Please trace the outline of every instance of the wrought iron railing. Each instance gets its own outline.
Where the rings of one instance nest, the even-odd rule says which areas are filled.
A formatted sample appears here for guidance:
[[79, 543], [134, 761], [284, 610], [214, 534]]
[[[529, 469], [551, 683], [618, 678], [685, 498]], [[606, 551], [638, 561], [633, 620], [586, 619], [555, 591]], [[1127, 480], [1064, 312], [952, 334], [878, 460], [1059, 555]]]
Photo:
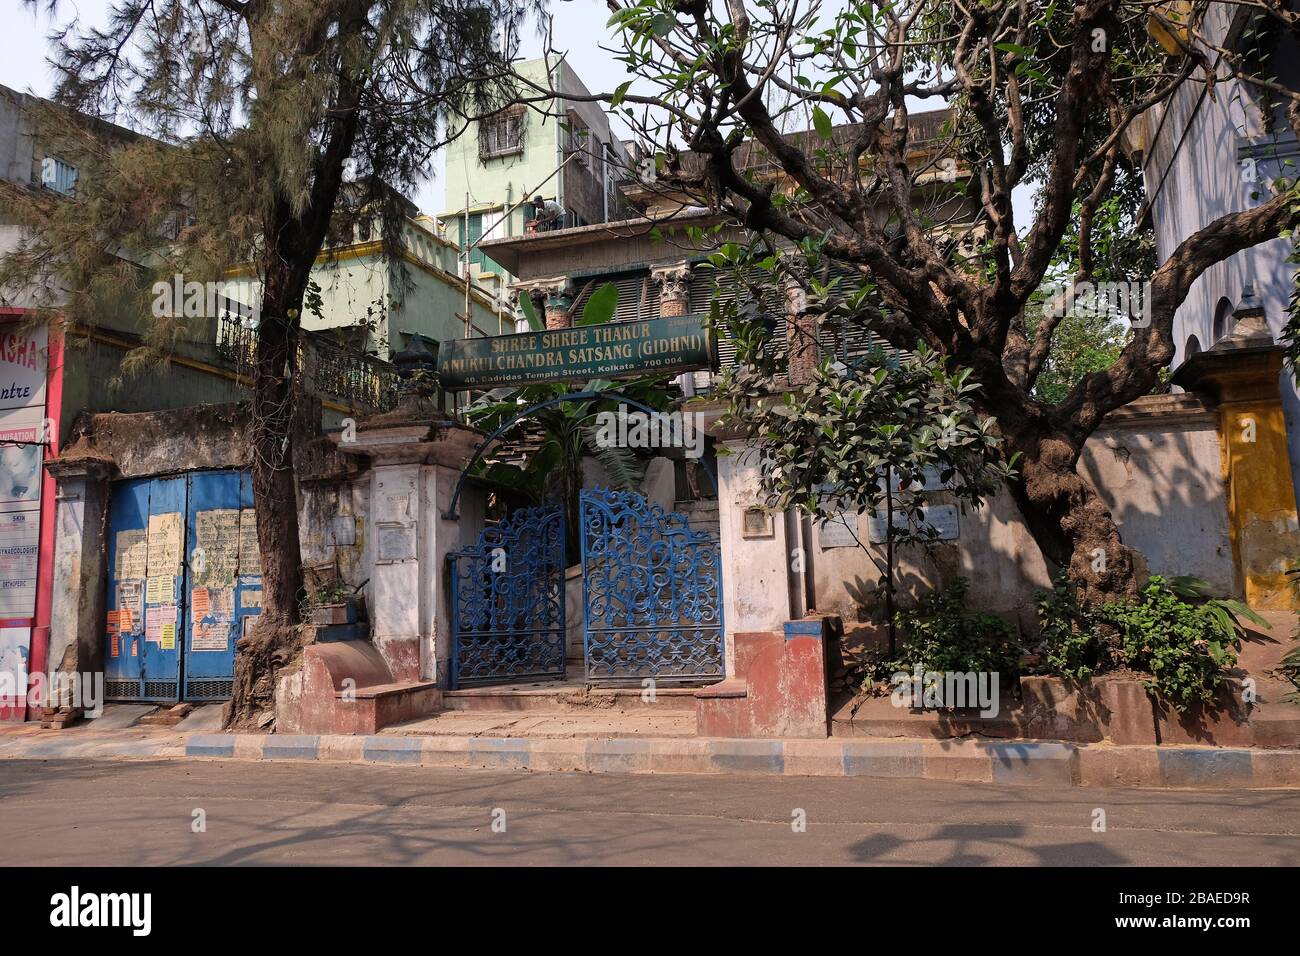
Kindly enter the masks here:
[[[331, 399], [358, 410], [384, 411], [394, 407], [397, 399], [396, 387], [398, 376], [395, 368], [389, 363], [346, 347], [317, 332], [300, 329], [298, 366], [306, 391], [321, 398]], [[216, 320], [215, 345], [218, 355], [243, 372], [250, 372], [256, 357], [256, 323], [249, 317], [226, 311]]]

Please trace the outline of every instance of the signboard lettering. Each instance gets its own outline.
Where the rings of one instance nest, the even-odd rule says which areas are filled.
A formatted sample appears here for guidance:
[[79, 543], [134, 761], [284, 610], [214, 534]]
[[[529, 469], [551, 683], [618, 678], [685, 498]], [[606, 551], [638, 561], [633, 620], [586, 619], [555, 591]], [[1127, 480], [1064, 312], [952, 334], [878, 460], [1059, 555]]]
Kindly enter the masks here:
[[642, 321], [597, 324], [564, 329], [443, 342], [439, 349], [438, 376], [444, 390], [515, 385], [549, 381], [584, 381], [590, 379], [665, 374], [711, 368], [713, 355], [709, 333], [703, 328], [701, 315], [685, 315]]

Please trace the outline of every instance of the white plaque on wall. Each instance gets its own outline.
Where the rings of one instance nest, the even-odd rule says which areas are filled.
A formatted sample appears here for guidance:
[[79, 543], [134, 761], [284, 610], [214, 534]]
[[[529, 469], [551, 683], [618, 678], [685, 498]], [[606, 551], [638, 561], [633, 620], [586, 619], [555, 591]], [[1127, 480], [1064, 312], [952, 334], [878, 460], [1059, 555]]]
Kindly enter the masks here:
[[[936, 540], [956, 540], [959, 536], [959, 508], [955, 505], [930, 505], [922, 508], [920, 526], [933, 529]], [[876, 512], [869, 517], [869, 538], [872, 543], [884, 543], [886, 539], [886, 520], [883, 512]], [[894, 511], [894, 527], [901, 530], [904, 526], [904, 517], [900, 512]]]
[[856, 512], [846, 511], [827, 519], [818, 525], [820, 546], [822, 550], [845, 547], [858, 547], [858, 516]]

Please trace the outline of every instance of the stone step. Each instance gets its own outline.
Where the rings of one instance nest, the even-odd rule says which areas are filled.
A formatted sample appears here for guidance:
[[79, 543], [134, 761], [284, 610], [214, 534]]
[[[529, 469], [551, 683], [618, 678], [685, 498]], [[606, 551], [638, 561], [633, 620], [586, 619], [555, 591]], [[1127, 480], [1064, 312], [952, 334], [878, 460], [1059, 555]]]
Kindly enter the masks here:
[[1017, 717], [1021, 716], [1018, 708], [1004, 706], [1001, 713], [985, 718], [976, 711], [921, 711], [894, 706], [888, 695], [859, 701], [855, 712], [851, 701], [833, 713], [831, 731], [833, 737], [874, 738], [952, 739], [966, 737], [981, 737], [997, 739], [1019, 739], [1025, 736]]
[[556, 713], [587, 713], [643, 711], [695, 713], [694, 688], [670, 687], [657, 688], [653, 700], [644, 700], [641, 687], [590, 687], [583, 682], [565, 681], [465, 688], [444, 692], [442, 703], [444, 710], [486, 712], [509, 712], [532, 711]]
[[695, 712], [662, 711], [647, 708], [633, 711], [592, 710], [588, 712], [560, 711], [449, 711], [386, 728], [385, 733], [411, 736], [466, 737], [625, 739], [629, 737], [693, 737], [696, 732]]

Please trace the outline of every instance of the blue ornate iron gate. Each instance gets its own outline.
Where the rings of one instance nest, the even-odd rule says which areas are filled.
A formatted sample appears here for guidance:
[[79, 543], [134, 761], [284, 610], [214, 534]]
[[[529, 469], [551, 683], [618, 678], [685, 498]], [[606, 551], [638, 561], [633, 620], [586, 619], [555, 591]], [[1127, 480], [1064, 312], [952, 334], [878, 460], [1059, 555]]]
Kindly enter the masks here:
[[452, 687], [486, 683], [501, 683], [541, 677], [564, 677], [566, 649], [565, 606], [565, 520], [559, 506], [519, 509], [501, 523], [483, 530], [476, 544], [450, 554], [453, 640]]
[[582, 558], [584, 589], [584, 636], [587, 680], [594, 682], [652, 679], [660, 681], [719, 679], [724, 676], [721, 557], [718, 536], [690, 529], [685, 516], [650, 504], [637, 493], [598, 489], [581, 491]]

